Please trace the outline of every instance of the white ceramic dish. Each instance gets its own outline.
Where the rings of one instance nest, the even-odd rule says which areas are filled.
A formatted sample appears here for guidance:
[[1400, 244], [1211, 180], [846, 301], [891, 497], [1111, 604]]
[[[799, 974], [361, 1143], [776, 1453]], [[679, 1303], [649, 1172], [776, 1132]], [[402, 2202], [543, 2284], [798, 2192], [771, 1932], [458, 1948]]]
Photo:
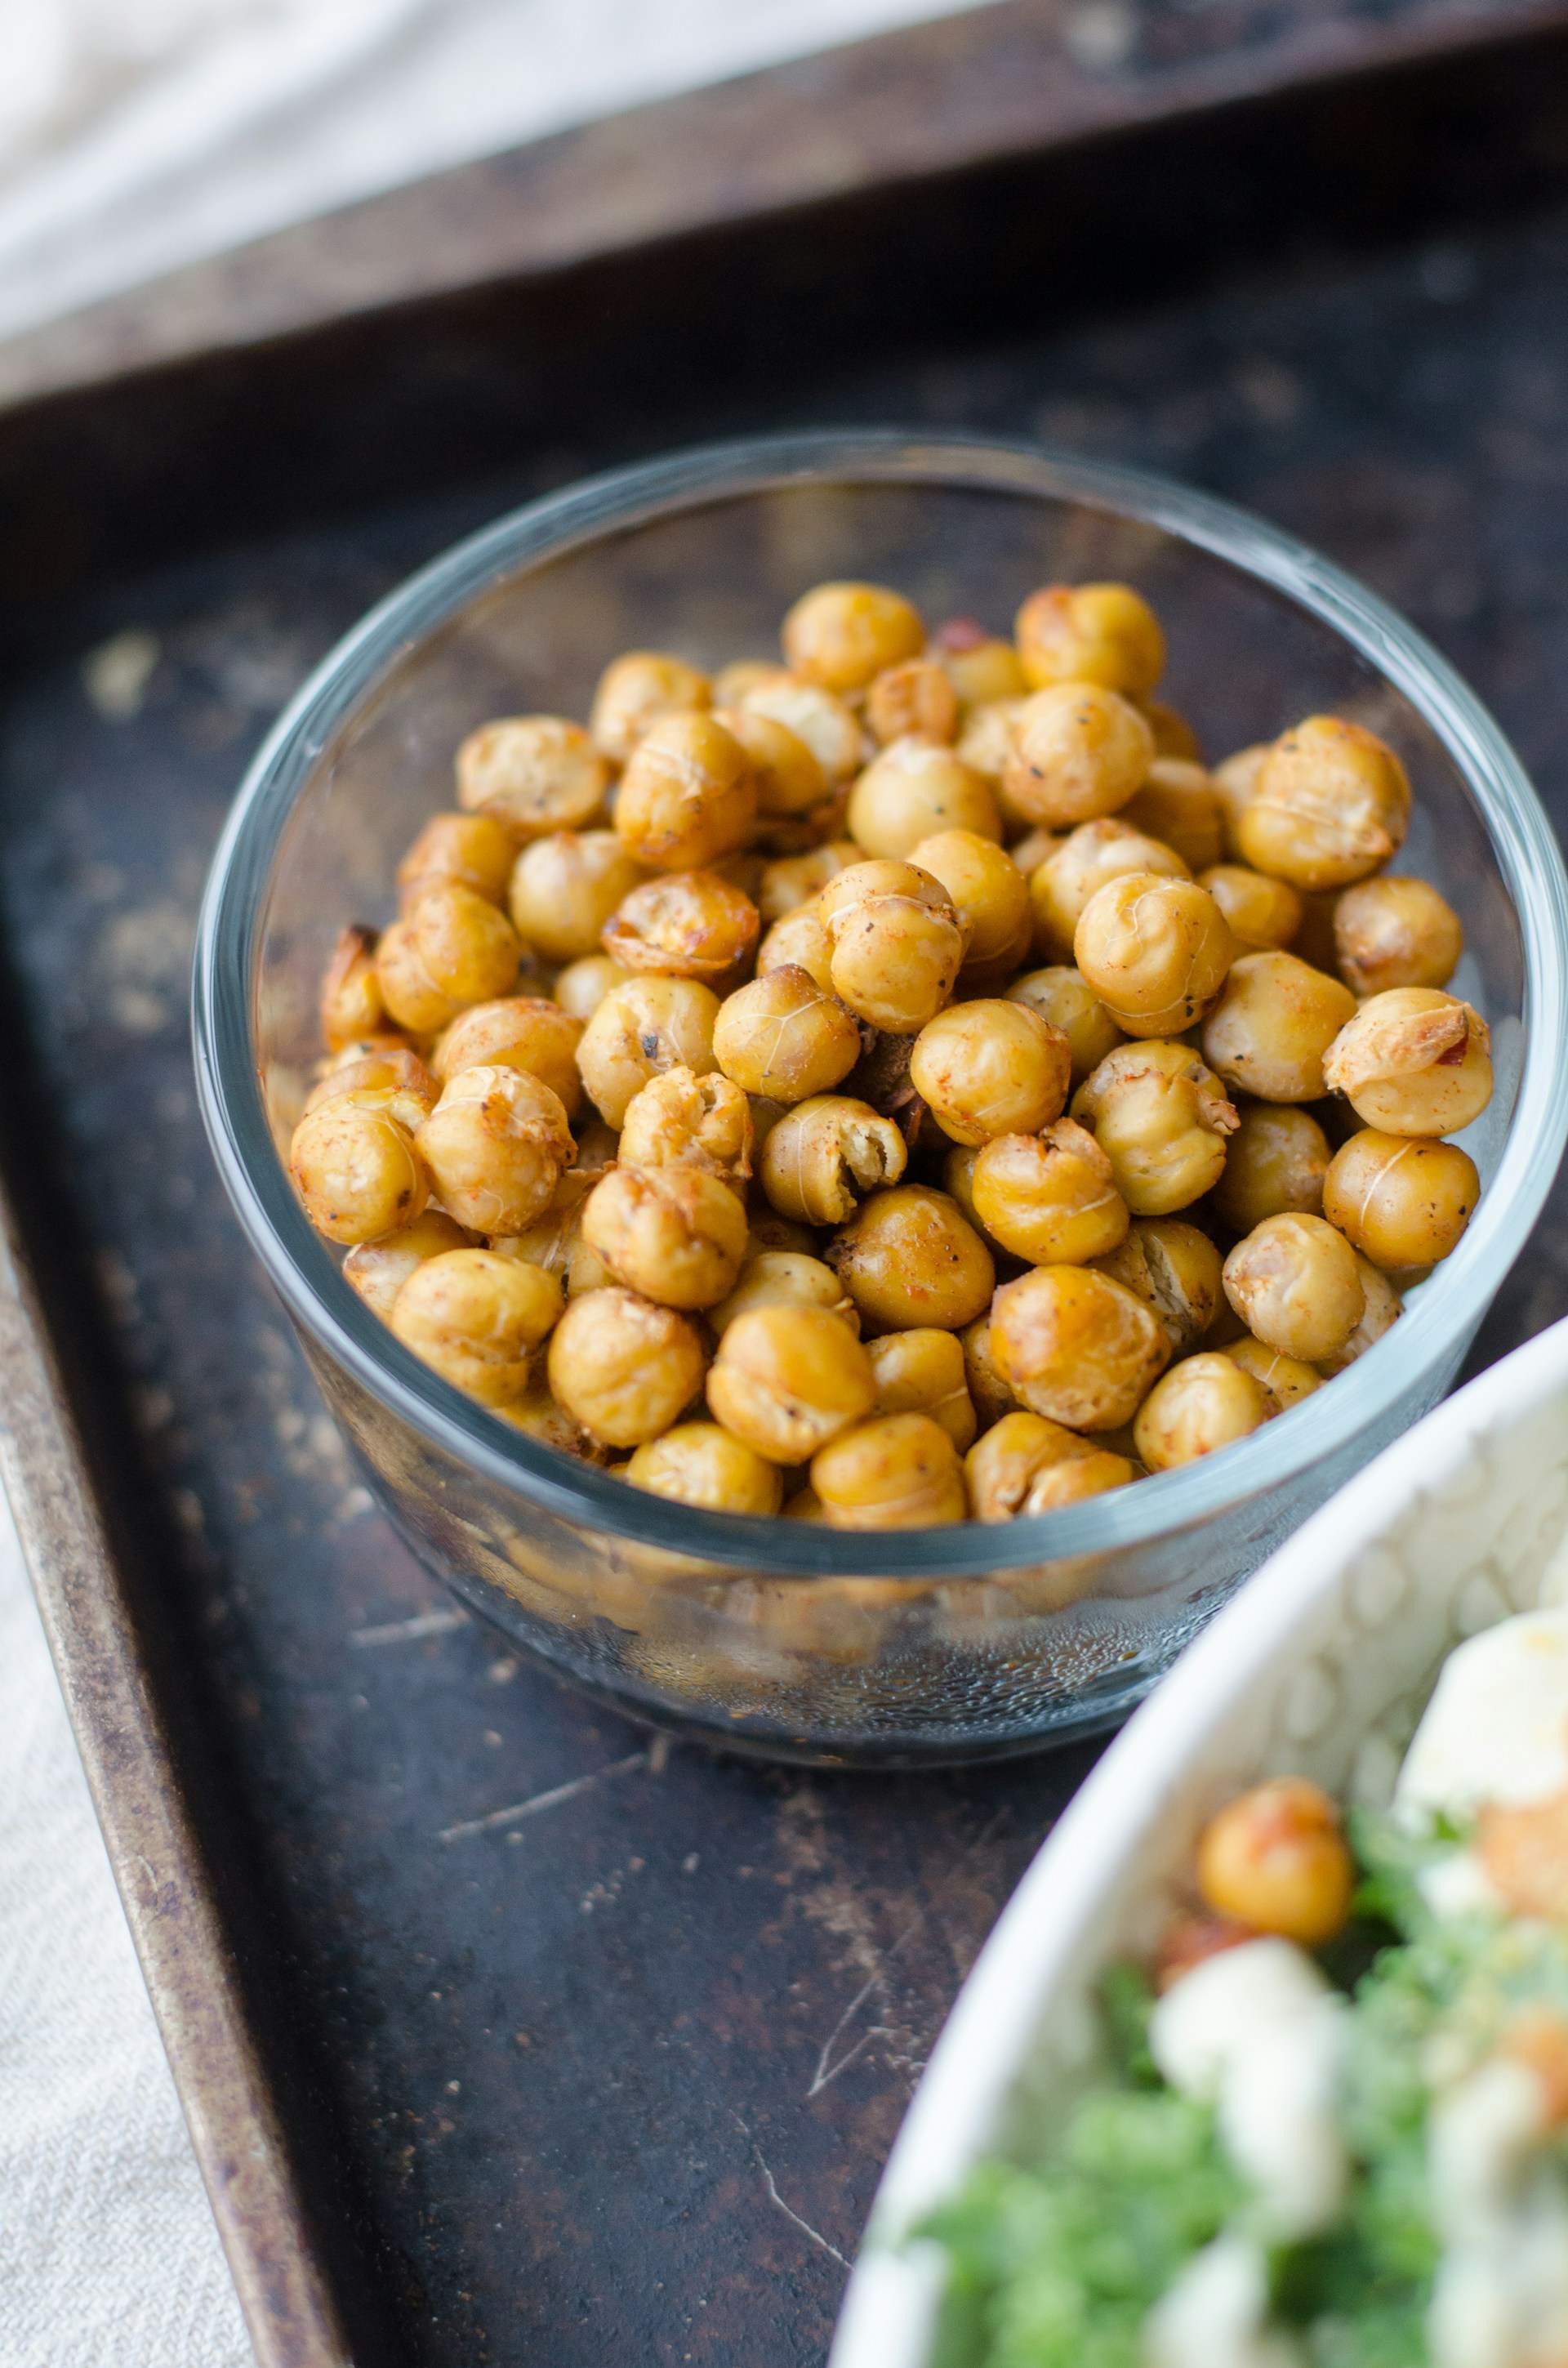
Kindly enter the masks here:
[[1568, 1520], [1568, 1322], [1562, 1322], [1477, 1379], [1371, 1463], [1278, 1551], [1198, 1642], [1111, 1748], [1038, 1856], [962, 1990], [891, 2157], [844, 2308], [829, 2368], [928, 2368], [935, 2333], [941, 2265], [933, 2247], [898, 2243], [906, 2229], [952, 2192], [970, 2167], [1050, 2105], [1093, 2058], [1095, 1984], [1111, 1959], [1151, 1948], [1191, 1860], [1199, 1827], [1228, 1794], [1267, 1774], [1300, 1771], [1343, 1793], [1369, 1735], [1414, 1718], [1447, 1650], [1466, 1634], [1561, 1592]]

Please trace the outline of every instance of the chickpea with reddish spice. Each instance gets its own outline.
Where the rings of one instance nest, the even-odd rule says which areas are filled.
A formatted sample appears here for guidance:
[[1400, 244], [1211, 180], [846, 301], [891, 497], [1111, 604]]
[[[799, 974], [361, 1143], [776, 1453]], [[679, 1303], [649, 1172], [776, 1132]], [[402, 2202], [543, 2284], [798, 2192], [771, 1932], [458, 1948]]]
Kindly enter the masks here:
[[329, 1052], [337, 1053], [358, 1040], [375, 1035], [383, 1026], [386, 1015], [376, 963], [376, 933], [361, 927], [348, 927], [341, 932], [323, 979], [319, 1008], [323, 1039]]
[[963, 1351], [967, 1385], [983, 1432], [1005, 1414], [1018, 1407], [1018, 1397], [1001, 1374], [992, 1352], [988, 1313], [962, 1329], [959, 1336]]
[[759, 1177], [771, 1206], [781, 1214], [814, 1225], [841, 1225], [868, 1194], [901, 1180], [908, 1156], [903, 1138], [895, 1123], [863, 1101], [846, 1096], [823, 1094], [793, 1106], [769, 1133], [762, 1156]]
[[1258, 1429], [1276, 1410], [1260, 1381], [1223, 1352], [1208, 1351], [1191, 1355], [1172, 1365], [1155, 1383], [1136, 1416], [1132, 1434], [1139, 1457], [1152, 1473], [1166, 1471], [1214, 1452]]
[[412, 1133], [390, 1109], [365, 1105], [350, 1095], [332, 1099], [304, 1115], [292, 1134], [289, 1167], [312, 1226], [330, 1239], [348, 1246], [369, 1241], [412, 1223], [420, 1215], [431, 1192], [429, 1173]]
[[1030, 818], [1016, 808], [1002, 788], [1003, 777], [1014, 757], [1014, 733], [1027, 701], [1023, 695], [1009, 696], [973, 707], [963, 718], [955, 746], [960, 759], [993, 784], [1000, 798], [1004, 818], [1015, 827], [1023, 828]]
[[1259, 763], [1252, 789], [1235, 821], [1235, 837], [1242, 860], [1253, 868], [1312, 891], [1341, 888], [1369, 876], [1399, 850], [1408, 827], [1411, 802], [1408, 777], [1394, 752], [1366, 728], [1337, 717], [1314, 715], [1280, 736]]
[[644, 877], [642, 868], [631, 859], [613, 830], [560, 831], [535, 840], [518, 856], [511, 876], [507, 905], [518, 937], [548, 962], [565, 964], [600, 952], [601, 932], [618, 907]]
[[1271, 1402], [1270, 1415], [1278, 1413], [1323, 1386], [1324, 1376], [1317, 1368], [1301, 1360], [1283, 1355], [1248, 1334], [1218, 1351], [1236, 1363], [1260, 1383]]
[[1024, 673], [1030, 685], [1091, 682], [1139, 699], [1153, 692], [1164, 670], [1165, 651], [1164, 632], [1150, 605], [1129, 586], [1115, 583], [1045, 586], [1027, 598], [1015, 620], [1015, 637]]
[[699, 1076], [687, 1067], [678, 1065], [651, 1079], [634, 1095], [625, 1110], [619, 1156], [623, 1163], [638, 1168], [696, 1167], [739, 1189], [752, 1174], [755, 1128], [748, 1099], [741, 1088], [717, 1072]]
[[987, 1235], [1006, 1250], [1036, 1265], [1084, 1264], [1115, 1249], [1129, 1230], [1129, 1211], [1116, 1186], [1109, 1160], [1093, 1135], [1073, 1120], [1064, 1118], [1037, 1133], [1011, 1133], [986, 1143], [977, 1156], [971, 1179], [974, 1215]]
[[671, 1500], [722, 1513], [778, 1514], [782, 1501], [782, 1481], [778, 1468], [716, 1423], [698, 1420], [678, 1424], [660, 1437], [636, 1448], [624, 1474], [631, 1485]]
[[1259, 1784], [1229, 1803], [1205, 1826], [1198, 1845], [1196, 1879], [1207, 1907], [1253, 1932], [1278, 1935], [1305, 1949], [1317, 1949], [1335, 1938], [1349, 1918], [1356, 1880], [1354, 1862], [1334, 1802], [1319, 1786], [1299, 1778], [1279, 1778]]
[[569, 1120], [576, 1114], [582, 1100], [582, 1087], [575, 1058], [584, 1026], [551, 998], [517, 996], [472, 1006], [451, 1023], [434, 1045], [430, 1064], [434, 1076], [443, 1083], [465, 1068], [481, 1065], [516, 1068], [534, 1076], [559, 1097]]
[[1010, 749], [1002, 769], [1001, 785], [1012, 809], [1030, 822], [1062, 829], [1111, 814], [1125, 805], [1148, 780], [1154, 755], [1153, 734], [1140, 712], [1114, 691], [1090, 682], [1069, 680], [1034, 692], [1012, 721]]
[[787, 913], [767, 930], [757, 951], [756, 968], [758, 977], [787, 967], [805, 970], [824, 994], [832, 995], [832, 941], [816, 901]]
[[1073, 965], [1051, 965], [1017, 977], [1006, 990], [1007, 998], [1027, 1004], [1067, 1037], [1071, 1062], [1071, 1082], [1074, 1091], [1109, 1053], [1125, 1041], [1122, 1032], [1081, 973]]
[[1351, 1136], [1334, 1156], [1324, 1182], [1324, 1214], [1355, 1250], [1385, 1273], [1426, 1267], [1442, 1260], [1457, 1247], [1479, 1198], [1480, 1178], [1474, 1163], [1459, 1145], [1429, 1139], [1403, 1137], [1369, 1127]]
[[1078, 1431], [1118, 1430], [1131, 1420], [1171, 1356], [1169, 1336], [1145, 1303], [1109, 1278], [1083, 1266], [1043, 1266], [996, 1291], [990, 1321], [990, 1345], [1000, 1376], [1028, 1409]]
[[783, 620], [781, 638], [786, 663], [793, 673], [840, 696], [865, 690], [884, 669], [920, 655], [925, 644], [925, 628], [918, 612], [906, 598], [887, 587], [858, 582], [828, 582], [813, 587], [794, 603]]
[[1000, 843], [1003, 823], [994, 792], [983, 776], [970, 768], [954, 750], [936, 742], [908, 735], [881, 749], [859, 776], [850, 794], [846, 814], [847, 832], [872, 859], [904, 860], [922, 839], [941, 831], [962, 829]]
[[1144, 782], [1121, 810], [1125, 822], [1175, 849], [1196, 875], [1219, 864], [1224, 851], [1224, 803], [1206, 769], [1199, 763], [1156, 755]]
[[866, 1329], [875, 1332], [935, 1326], [956, 1330], [975, 1319], [990, 1302], [994, 1283], [994, 1263], [984, 1243], [949, 1195], [922, 1185], [903, 1185], [872, 1194], [826, 1247], [824, 1256], [855, 1303]]
[[1267, 1218], [1289, 1212], [1321, 1215], [1324, 1184], [1332, 1155], [1326, 1133], [1310, 1111], [1287, 1103], [1253, 1102], [1241, 1109], [1238, 1124], [1228, 1144], [1223, 1172], [1213, 1190], [1214, 1207], [1225, 1224], [1244, 1235]]
[[835, 991], [850, 1012], [888, 1034], [915, 1035], [949, 1000], [967, 949], [964, 932], [951, 898], [935, 878], [904, 862], [881, 861], [853, 867], [828, 883], [816, 905], [826, 925], [831, 945], [831, 972]]
[[1175, 1354], [1186, 1355], [1204, 1341], [1223, 1304], [1221, 1258], [1218, 1247], [1199, 1226], [1176, 1218], [1164, 1217], [1136, 1219], [1119, 1245], [1093, 1259], [1094, 1268], [1131, 1292], [1151, 1308], [1168, 1334]]
[[681, 871], [706, 867], [745, 846], [757, 819], [756, 777], [744, 747], [707, 713], [680, 713], [655, 723], [637, 744], [627, 761], [615, 803], [615, 831], [631, 860], [656, 871]]
[[729, 733], [741, 747], [750, 765], [755, 783], [758, 816], [766, 823], [811, 814], [824, 804], [832, 788], [821, 760], [800, 734], [771, 715], [742, 706], [715, 708], [712, 720]]
[[1095, 894], [1108, 883], [1127, 875], [1150, 873], [1186, 881], [1190, 875], [1182, 859], [1174, 851], [1114, 817], [1080, 825], [1028, 876], [1028, 887], [1040, 945], [1053, 963], [1072, 963], [1077, 922]]
[[459, 803], [466, 813], [499, 824], [516, 843], [561, 829], [583, 827], [600, 810], [609, 781], [609, 768], [587, 731], [565, 718], [540, 715], [494, 721], [470, 734], [458, 750], [456, 765]]
[[761, 919], [752, 900], [715, 871], [672, 872], [642, 882], [629, 893], [605, 925], [601, 938], [606, 952], [626, 970], [694, 978], [714, 985], [738, 975], [755, 953]]
[[862, 850], [851, 840], [835, 839], [799, 855], [778, 858], [764, 866], [757, 901], [763, 924], [772, 925], [797, 908], [810, 904], [828, 882], [845, 870], [863, 860]]
[[714, 1058], [726, 1076], [749, 1093], [790, 1105], [829, 1091], [847, 1075], [860, 1054], [860, 1035], [853, 1016], [801, 967], [789, 965], [767, 973], [728, 997], [716, 1015], [713, 1035]]
[[1010, 855], [993, 841], [971, 830], [956, 828], [939, 831], [921, 839], [910, 851], [909, 863], [934, 878], [948, 892], [967, 942], [958, 985], [960, 990], [979, 993], [1006, 982], [1028, 956], [1032, 940], [1032, 922], [1027, 882]]
[[1204, 1017], [1221, 996], [1234, 955], [1234, 943], [1214, 900], [1195, 882], [1137, 872], [1108, 882], [1090, 898], [1074, 932], [1075, 965], [1119, 1027], [1129, 1036], [1155, 1039], [1175, 1036]]
[[734, 1288], [746, 1249], [748, 1230], [744, 1204], [725, 1182], [699, 1168], [684, 1167], [642, 1169], [622, 1166], [614, 1168], [595, 1186], [583, 1213], [582, 1236], [618, 1282], [657, 1303], [691, 1312], [715, 1305]]
[[837, 1529], [869, 1531], [913, 1529], [963, 1521], [968, 1516], [968, 1502], [958, 1449], [947, 1430], [928, 1415], [910, 1412], [877, 1417], [845, 1432], [816, 1453], [811, 1466], [811, 1483], [828, 1525]]
[[558, 1402], [596, 1439], [611, 1447], [633, 1448], [665, 1433], [689, 1406], [701, 1386], [706, 1361], [698, 1330], [687, 1315], [618, 1286], [608, 1286], [571, 1300], [551, 1336], [549, 1355], [549, 1383]]
[[412, 1133], [420, 1129], [439, 1098], [439, 1085], [428, 1067], [413, 1051], [396, 1045], [339, 1061], [320, 1079], [306, 1100], [301, 1117], [309, 1117], [328, 1103], [352, 1102], [362, 1109], [386, 1111]]
[[973, 1517], [983, 1522], [996, 1523], [1049, 1511], [1128, 1484], [1136, 1474], [1131, 1462], [1046, 1418], [1021, 1409], [1004, 1414], [970, 1450], [964, 1463]]
[[918, 1413], [928, 1417], [945, 1429], [960, 1455], [974, 1440], [977, 1426], [975, 1411], [970, 1396], [962, 1347], [956, 1334], [941, 1328], [919, 1327], [885, 1334], [867, 1343], [877, 1389], [874, 1411], [877, 1416]]
[[1346, 890], [1335, 902], [1333, 928], [1339, 971], [1358, 997], [1369, 997], [1394, 988], [1445, 988], [1464, 951], [1462, 924], [1445, 898], [1429, 882], [1412, 877], [1379, 877], [1361, 882]]
[[383, 1321], [390, 1322], [393, 1304], [403, 1286], [419, 1265], [449, 1250], [473, 1246], [470, 1235], [442, 1212], [428, 1209], [407, 1224], [349, 1247], [343, 1264], [344, 1278]]
[[866, 701], [866, 717], [873, 735], [883, 746], [911, 735], [936, 742], [949, 743], [955, 738], [959, 714], [959, 696], [948, 670], [929, 657], [907, 659], [881, 672], [870, 684]]
[[507, 994], [517, 981], [522, 952], [517, 933], [504, 914], [486, 899], [456, 882], [428, 888], [413, 906], [383, 933], [377, 947], [378, 977], [385, 1009], [396, 1022], [416, 1035], [435, 1034], [466, 1007]]
[[1434, 988], [1391, 989], [1362, 1003], [1335, 1036], [1324, 1057], [1324, 1076], [1330, 1089], [1345, 1094], [1358, 1116], [1369, 1126], [1409, 1136], [1432, 1137], [1459, 1133], [1479, 1116], [1491, 1099], [1493, 1086], [1489, 1030], [1471, 1005]]
[[491, 814], [441, 814], [432, 816], [414, 840], [398, 867], [396, 877], [401, 908], [408, 910], [428, 888], [456, 882], [498, 905], [504, 905], [517, 850], [516, 836]]
[[1165, 1216], [1187, 1207], [1214, 1188], [1224, 1170], [1227, 1142], [1238, 1125], [1237, 1113], [1212, 1071], [1185, 1044], [1146, 1041], [1120, 1046], [1107, 1056], [1074, 1097], [1071, 1114], [1092, 1132], [1110, 1163], [1118, 1190], [1135, 1216]]
[[1064, 1110], [1071, 1080], [1071, 1054], [1066, 1037], [1025, 1003], [983, 998], [951, 1007], [929, 1021], [915, 1040], [910, 1062], [910, 1078], [943, 1132], [960, 1144], [980, 1145], [1001, 1136], [1031, 1133], [1051, 1123]]
[[1222, 996], [1203, 1027], [1204, 1059], [1227, 1083], [1262, 1099], [1292, 1104], [1322, 1099], [1325, 1091], [1324, 1056], [1356, 1010], [1350, 989], [1287, 951], [1262, 951], [1241, 955], [1233, 965]]
[[631, 651], [614, 660], [601, 676], [593, 700], [588, 729], [594, 746], [613, 763], [624, 765], [654, 724], [669, 717], [705, 712], [712, 702], [712, 687], [706, 676], [682, 659], [665, 654]]
[[586, 1025], [577, 1051], [577, 1065], [587, 1094], [609, 1126], [619, 1129], [633, 1096], [654, 1076], [681, 1066], [702, 1077], [717, 1066], [713, 1036], [721, 1007], [712, 991], [697, 981], [646, 974], [612, 989], [600, 1002]]
[[481, 1235], [513, 1235], [535, 1221], [546, 1209], [574, 1148], [566, 1114], [559, 1097], [535, 1076], [512, 1067], [477, 1065], [461, 1069], [447, 1082], [435, 1110], [419, 1131], [416, 1143], [442, 1204], [457, 1221]]
[[865, 1347], [840, 1317], [824, 1307], [777, 1303], [752, 1306], [726, 1324], [707, 1383], [709, 1404], [719, 1422], [770, 1462], [788, 1464], [806, 1462], [822, 1447], [869, 1415], [875, 1402], [875, 1380]]
[[500, 1406], [520, 1396], [528, 1383], [534, 1353], [558, 1318], [562, 1304], [560, 1285], [540, 1269], [510, 1261], [484, 1248], [466, 1247], [448, 1251], [421, 1262], [403, 1284], [392, 1309], [391, 1326], [397, 1338], [433, 1370], [483, 1405]]
[[1312, 1363], [1341, 1349], [1364, 1313], [1365, 1293], [1350, 1244], [1324, 1218], [1289, 1212], [1264, 1221], [1231, 1251], [1224, 1263], [1223, 1281], [1228, 1302], [1254, 1337], [1285, 1355]]
[[733, 1291], [706, 1314], [715, 1335], [720, 1335], [741, 1315], [760, 1306], [806, 1306], [834, 1314], [858, 1337], [859, 1315], [833, 1269], [807, 1250], [751, 1248], [748, 1252]]
[[1212, 895], [1239, 947], [1244, 951], [1278, 951], [1290, 946], [1301, 929], [1304, 908], [1301, 894], [1288, 883], [1233, 862], [1217, 862], [1199, 871], [1199, 882]]
[[809, 748], [823, 772], [830, 794], [852, 778], [861, 766], [864, 744], [860, 723], [852, 710], [829, 689], [779, 668], [747, 689], [739, 702], [745, 712], [763, 715], [784, 725]]

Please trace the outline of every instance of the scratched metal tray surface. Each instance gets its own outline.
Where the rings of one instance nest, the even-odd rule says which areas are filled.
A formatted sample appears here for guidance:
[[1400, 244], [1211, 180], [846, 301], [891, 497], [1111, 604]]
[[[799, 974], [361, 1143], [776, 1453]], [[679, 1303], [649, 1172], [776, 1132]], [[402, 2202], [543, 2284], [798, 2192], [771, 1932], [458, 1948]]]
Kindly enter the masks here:
[[[421, 399], [388, 407], [383, 342], [320, 329], [258, 368], [251, 404], [217, 396], [196, 365], [0, 419], [5, 498], [27, 529], [0, 538], [0, 932], [7, 1065], [0, 1156], [112, 1546], [63, 1520], [51, 1532], [118, 1609], [141, 1700], [159, 1713], [214, 1932], [189, 1925], [183, 2007], [160, 1906], [120, 1867], [199, 2140], [267, 2112], [298, 2217], [244, 2204], [243, 2168], [204, 2150], [265, 2362], [426, 2368], [819, 2362], [881, 2159], [958, 1982], [1090, 1753], [944, 1776], [834, 1779], [729, 1762], [647, 1736], [556, 1689], [434, 1589], [376, 1516], [229, 1215], [199, 1137], [184, 1008], [192, 924], [208, 855], [241, 768], [275, 710], [335, 637], [403, 573], [504, 506], [617, 460], [763, 425], [894, 418], [1051, 438], [1177, 473], [1265, 511], [1362, 575], [1437, 638], [1499, 712], [1562, 817], [1560, 690], [1568, 659], [1568, 51], [1547, 36], [1499, 56], [1284, 98], [1091, 159], [1011, 158], [887, 209], [860, 197], [573, 287], [434, 302], [404, 321]], [[109, 1810], [135, 1775], [124, 1710], [85, 1679], [84, 1602], [46, 1595], [82, 1735]], [[1568, 1305], [1568, 1205], [1559, 1197], [1489, 1321], [1479, 1357], [1496, 1355]], [[214, 2067], [235, 2035], [190, 2020], [215, 1983], [253, 2055], [237, 2107]], [[534, 343], [572, 317], [597, 359], [541, 372]], [[330, 2298], [312, 2319], [296, 2254]], [[1058, 234], [1070, 188], [1079, 236]]]

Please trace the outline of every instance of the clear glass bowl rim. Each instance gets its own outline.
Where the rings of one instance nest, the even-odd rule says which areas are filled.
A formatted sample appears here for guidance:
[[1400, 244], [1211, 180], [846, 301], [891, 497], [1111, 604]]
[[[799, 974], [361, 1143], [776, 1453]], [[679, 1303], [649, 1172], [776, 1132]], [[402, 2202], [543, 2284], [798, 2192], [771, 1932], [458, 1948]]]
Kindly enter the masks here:
[[[646, 1550], [774, 1577], [838, 1575], [960, 1578], [1146, 1544], [1267, 1492], [1345, 1447], [1419, 1376], [1439, 1367], [1479, 1320], [1540, 1214], [1568, 1135], [1568, 878], [1551, 826], [1518, 759], [1489, 713], [1442, 656], [1387, 604], [1309, 547], [1239, 508], [1150, 473], [1041, 445], [922, 431], [858, 428], [789, 434], [708, 445], [597, 476], [512, 511], [436, 558], [382, 600], [329, 653], [282, 713], [248, 770], [215, 853], [199, 919], [193, 981], [193, 1041], [202, 1114], [221, 1174], [252, 1245], [289, 1310], [312, 1338], [392, 1415], [486, 1478], [578, 1524]], [[1517, 1104], [1499, 1167], [1460, 1247], [1392, 1333], [1335, 1382], [1225, 1452], [1066, 1509], [1008, 1523], [875, 1534], [703, 1511], [655, 1497], [540, 1447], [457, 1392], [412, 1356], [354, 1293], [310, 1228], [275, 1151], [256, 1066], [250, 1021], [263, 899], [282, 831], [319, 756], [384, 673], [473, 599], [522, 569], [679, 511], [811, 483], [931, 484], [1074, 503], [1148, 523], [1228, 563], [1316, 615], [1410, 700], [1447, 749], [1477, 801], [1519, 921], [1523, 949], [1525, 1054]]]

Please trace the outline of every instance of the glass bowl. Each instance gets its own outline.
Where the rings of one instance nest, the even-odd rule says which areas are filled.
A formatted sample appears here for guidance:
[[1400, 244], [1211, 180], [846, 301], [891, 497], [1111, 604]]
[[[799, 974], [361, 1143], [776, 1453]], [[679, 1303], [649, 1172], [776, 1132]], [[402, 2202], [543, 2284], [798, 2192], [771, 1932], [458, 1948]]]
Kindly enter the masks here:
[[[699, 450], [595, 480], [510, 515], [424, 570], [371, 612], [306, 683], [253, 764], [217, 854], [201, 918], [195, 982], [195, 1048], [205, 1117], [226, 1187], [381, 1502], [426, 1564], [524, 1649], [626, 1710], [745, 1750], [829, 1764], [922, 1765], [1016, 1752], [1111, 1724], [1144, 1692], [1208, 1614], [1304, 1517], [1441, 1395], [1542, 1204], [1568, 1131], [1565, 873], [1544, 813], [1498, 728], [1439, 656], [1392, 611], [1315, 554], [1242, 512], [1139, 473], [1030, 448], [890, 432], [797, 436]], [[1354, 715], [1395, 744], [1413, 774], [1417, 810], [1403, 864], [1437, 882], [1462, 916], [1468, 948], [1456, 985], [1492, 1023], [1496, 1096], [1466, 1138], [1484, 1184], [1468, 1235], [1390, 1335], [1345, 1374], [1226, 1452], [1068, 1509], [1008, 1524], [874, 1534], [707, 1513], [656, 1497], [542, 1449], [447, 1385], [403, 1348], [356, 1295], [296, 1203], [280, 1156], [315, 1060], [317, 982], [342, 922], [388, 915], [396, 858], [431, 810], [450, 804], [451, 751], [477, 722], [530, 709], [583, 714], [605, 661], [624, 647], [670, 648], [705, 666], [775, 649], [779, 616], [803, 587], [846, 575], [895, 584], [932, 617], [975, 613], [1004, 631], [1023, 596], [1045, 580], [1129, 578], [1154, 600], [1172, 641], [1168, 690], [1216, 754], [1267, 737], [1314, 710]]]

